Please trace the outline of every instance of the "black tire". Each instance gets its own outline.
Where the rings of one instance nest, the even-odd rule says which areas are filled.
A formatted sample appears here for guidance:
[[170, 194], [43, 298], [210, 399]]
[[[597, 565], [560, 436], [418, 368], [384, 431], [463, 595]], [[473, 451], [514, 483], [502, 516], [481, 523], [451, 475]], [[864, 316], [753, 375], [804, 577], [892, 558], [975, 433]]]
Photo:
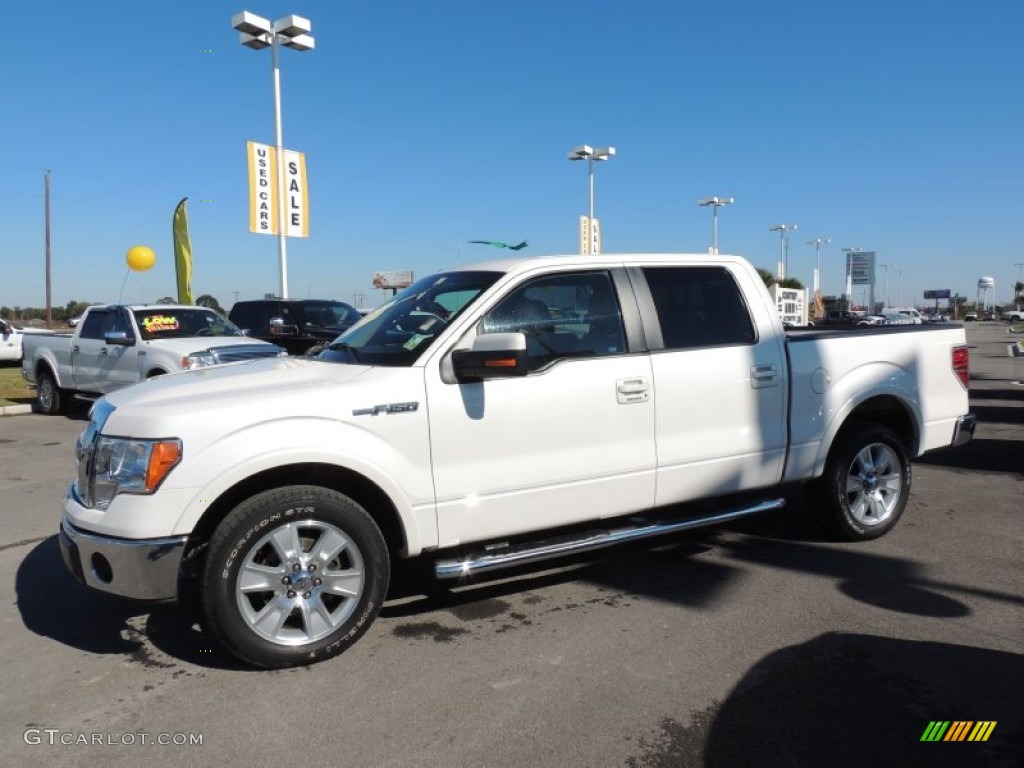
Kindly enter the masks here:
[[840, 433], [831, 449], [823, 476], [812, 485], [809, 496], [815, 513], [834, 534], [848, 541], [865, 541], [881, 537], [894, 527], [902, 515], [908, 500], [911, 486], [911, 466], [907, 449], [892, 429], [876, 424], [853, 425]]
[[317, 662], [340, 654], [362, 636], [379, 612], [388, 589], [390, 564], [386, 543], [375, 522], [361, 506], [341, 493], [316, 486], [289, 486], [260, 493], [237, 506], [218, 526], [210, 542], [203, 573], [202, 598], [205, 623], [228, 650], [256, 667], [281, 668]]
[[48, 415], [57, 415], [63, 413], [67, 407], [68, 393], [59, 387], [54, 376], [47, 368], [38, 373], [36, 385], [36, 401], [39, 412]]

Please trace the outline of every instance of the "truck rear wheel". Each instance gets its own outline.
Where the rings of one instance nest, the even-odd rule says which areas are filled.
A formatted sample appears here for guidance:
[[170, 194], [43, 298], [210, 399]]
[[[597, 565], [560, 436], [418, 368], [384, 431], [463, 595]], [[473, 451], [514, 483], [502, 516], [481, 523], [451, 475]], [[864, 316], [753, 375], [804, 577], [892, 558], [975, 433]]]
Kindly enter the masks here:
[[36, 399], [39, 411], [44, 414], [55, 415], [62, 413], [66, 409], [67, 393], [59, 387], [53, 374], [48, 370], [41, 370], [37, 378], [37, 386]]
[[341, 654], [366, 631], [379, 612], [388, 589], [390, 565], [386, 543], [376, 523], [360, 505], [341, 493], [315, 486], [290, 486], [260, 493], [240, 504], [223, 520], [211, 539], [203, 575], [202, 596], [205, 621], [223, 645], [241, 659], [260, 667], [279, 668], [311, 663]]
[[871, 540], [882, 536], [896, 525], [906, 506], [911, 486], [911, 466], [906, 447], [892, 430], [881, 425], [868, 424], [854, 427], [840, 434], [827, 460], [824, 474], [812, 487], [811, 500], [829, 528], [838, 536], [851, 541]]

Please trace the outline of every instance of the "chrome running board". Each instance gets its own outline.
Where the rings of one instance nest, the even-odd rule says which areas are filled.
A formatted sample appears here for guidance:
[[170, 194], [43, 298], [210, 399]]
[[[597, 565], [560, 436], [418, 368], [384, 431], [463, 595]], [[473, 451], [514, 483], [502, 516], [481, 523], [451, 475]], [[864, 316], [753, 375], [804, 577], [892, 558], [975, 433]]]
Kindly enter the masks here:
[[463, 558], [439, 560], [435, 565], [435, 576], [439, 579], [450, 579], [602, 548], [621, 543], [727, 522], [751, 515], [783, 508], [786, 504], [785, 498], [775, 498], [737, 509], [678, 520], [647, 522], [640, 518], [632, 518], [637, 524], [609, 530], [590, 530], [562, 537], [507, 546], [491, 547]]

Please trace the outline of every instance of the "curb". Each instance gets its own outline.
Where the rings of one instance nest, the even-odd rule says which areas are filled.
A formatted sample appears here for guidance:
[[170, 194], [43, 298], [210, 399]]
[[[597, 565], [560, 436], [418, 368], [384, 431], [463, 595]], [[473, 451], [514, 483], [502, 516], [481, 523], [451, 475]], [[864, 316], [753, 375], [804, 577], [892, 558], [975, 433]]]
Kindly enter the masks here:
[[18, 405], [4, 406], [0, 407], [0, 417], [27, 414], [32, 412], [32, 406], [29, 404], [22, 404]]

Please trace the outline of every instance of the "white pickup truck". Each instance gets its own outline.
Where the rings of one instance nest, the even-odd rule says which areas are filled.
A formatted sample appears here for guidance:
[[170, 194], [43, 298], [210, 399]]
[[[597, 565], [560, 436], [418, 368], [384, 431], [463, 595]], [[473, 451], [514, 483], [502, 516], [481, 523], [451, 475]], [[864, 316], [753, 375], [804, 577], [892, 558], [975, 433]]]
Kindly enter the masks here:
[[62, 413], [73, 395], [92, 397], [108, 393], [125, 386], [168, 373], [260, 357], [274, 357], [285, 354], [283, 349], [275, 345], [245, 337], [242, 331], [216, 312], [204, 307], [173, 305], [131, 306], [90, 306], [72, 334], [25, 335], [22, 373], [27, 382], [36, 388], [36, 405], [43, 414]]
[[0, 362], [19, 362], [22, 358], [22, 345], [23, 335], [21, 331], [8, 321], [0, 318]]
[[466, 581], [478, 573], [668, 532], [709, 525], [784, 506], [788, 483], [811, 481], [813, 508], [840, 538], [870, 540], [893, 528], [908, 501], [912, 456], [970, 440], [975, 424], [968, 410], [968, 351], [962, 326], [923, 326], [785, 333], [763, 280], [739, 257], [698, 255], [606, 255], [494, 261], [427, 276], [340, 336], [316, 358], [283, 358], [201, 370], [146, 382], [101, 398], [77, 444], [78, 474], [65, 496], [60, 538], [66, 565], [85, 585], [137, 599], [199, 599], [206, 625], [229, 651], [257, 666], [281, 667], [318, 661], [342, 652], [364, 633], [382, 607], [395, 558], [430, 558], [436, 578]]

